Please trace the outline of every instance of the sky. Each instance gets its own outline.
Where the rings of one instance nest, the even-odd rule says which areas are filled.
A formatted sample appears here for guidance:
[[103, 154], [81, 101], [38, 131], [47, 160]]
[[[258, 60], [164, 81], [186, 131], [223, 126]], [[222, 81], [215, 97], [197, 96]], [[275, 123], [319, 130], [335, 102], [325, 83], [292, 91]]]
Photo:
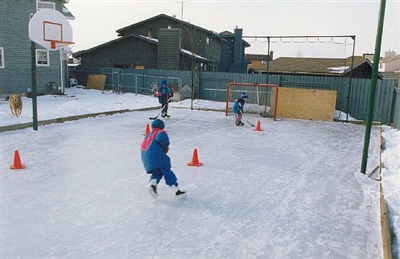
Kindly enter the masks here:
[[[380, 1], [376, 0], [357, 0], [353, 1], [335, 0], [304, 1], [299, 0], [283, 1], [262, 0], [252, 1], [227, 1], [221, 0], [217, 1], [199, 0], [195, 1], [187, 0], [181, 1], [175, 0], [144, 1], [126, 0], [71, 0], [66, 6], [77, 19], [70, 21], [73, 30], [75, 44], [73, 48], [74, 52], [91, 48], [117, 38], [116, 30], [158, 15], [162, 13], [169, 15], [212, 31], [220, 33], [227, 30], [233, 32], [236, 27], [242, 28], [245, 38], [252, 46], [246, 49], [246, 53], [253, 54], [268, 54], [268, 45], [264, 39], [251, 36], [263, 37], [296, 36], [356, 36], [355, 45], [355, 55], [361, 55], [365, 53], [374, 53], [377, 33]], [[272, 38], [270, 50], [274, 51], [274, 57], [325, 57], [341, 58], [351, 56], [353, 51], [353, 40], [348, 37], [324, 37], [322, 38], [308, 38], [290, 39]], [[381, 56], [387, 51], [400, 52], [400, 0], [387, 0], [381, 50]]]
[[[376, 259], [383, 258], [379, 214], [379, 184], [376, 173], [369, 177], [359, 173], [365, 126], [346, 123], [264, 118], [248, 112], [254, 107], [249, 103], [245, 105], [244, 127], [234, 126], [234, 115], [202, 109], [224, 110], [225, 103], [193, 99], [193, 111], [190, 100], [172, 102], [165, 122], [171, 143], [168, 153], [172, 161], [172, 170], [176, 173], [180, 187], [188, 192], [188, 198], [179, 201], [162, 181], [159, 186], [159, 196], [154, 200], [148, 192], [148, 177], [140, 161], [140, 146], [149, 118], [158, 114], [160, 107], [155, 97], [130, 94], [116, 94], [74, 87], [66, 88], [65, 95], [54, 95], [39, 96], [37, 104], [39, 121], [85, 114], [127, 109], [132, 112], [39, 126], [38, 131], [28, 128], [1, 133], [1, 236], [0, 257], [5, 258], [300, 258], [367, 258]], [[390, 219], [398, 236], [400, 232], [400, 131], [383, 126], [382, 179], [385, 197], [388, 202]], [[18, 118], [11, 115], [6, 101], [0, 100], [0, 126], [12, 125], [31, 122], [32, 103], [30, 98], [23, 97], [23, 114]], [[372, 172], [379, 160], [379, 127], [372, 127], [367, 172]], [[204, 165], [192, 168], [186, 164], [193, 159], [194, 149], [198, 149], [198, 159]], [[11, 170], [10, 165], [15, 165], [15, 150], [25, 169]], [[259, 121], [262, 131], [255, 131], [251, 125]], [[397, 239], [392, 250], [400, 255]], [[138, 110], [154, 106], [153, 110]]]

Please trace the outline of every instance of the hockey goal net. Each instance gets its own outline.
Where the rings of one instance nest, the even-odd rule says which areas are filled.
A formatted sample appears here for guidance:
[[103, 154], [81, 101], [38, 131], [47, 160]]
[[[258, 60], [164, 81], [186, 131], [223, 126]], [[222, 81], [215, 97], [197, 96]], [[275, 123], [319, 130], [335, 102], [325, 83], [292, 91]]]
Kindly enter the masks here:
[[269, 84], [247, 83], [234, 83], [232, 82], [227, 84], [226, 91], [226, 105], [225, 112], [227, 117], [231, 110], [234, 103], [236, 99], [240, 98], [243, 93], [247, 94], [249, 98], [248, 99], [245, 106], [245, 112], [258, 114], [264, 117], [273, 117], [276, 121], [276, 114], [278, 99], [278, 93], [279, 89], [278, 85]]

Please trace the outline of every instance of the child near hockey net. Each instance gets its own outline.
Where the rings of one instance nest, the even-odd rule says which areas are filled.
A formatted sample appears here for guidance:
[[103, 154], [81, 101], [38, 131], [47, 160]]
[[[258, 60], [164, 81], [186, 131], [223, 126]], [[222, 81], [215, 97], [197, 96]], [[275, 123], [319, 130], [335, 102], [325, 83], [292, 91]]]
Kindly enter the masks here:
[[248, 98], [248, 95], [244, 92], [243, 92], [240, 98], [236, 99], [232, 109], [235, 115], [235, 125], [238, 126], [242, 126], [245, 124], [240, 120], [242, 120], [242, 116], [244, 111], [244, 105]]

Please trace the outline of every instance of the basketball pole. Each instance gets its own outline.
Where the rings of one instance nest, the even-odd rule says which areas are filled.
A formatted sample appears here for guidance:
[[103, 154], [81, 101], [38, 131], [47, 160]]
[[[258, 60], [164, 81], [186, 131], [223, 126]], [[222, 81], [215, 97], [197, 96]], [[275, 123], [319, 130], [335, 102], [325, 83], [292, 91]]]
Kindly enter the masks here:
[[36, 49], [35, 44], [32, 40], [31, 43], [31, 75], [32, 79], [31, 84], [32, 84], [31, 89], [32, 97], [32, 101], [33, 121], [33, 130], [37, 131], [38, 129], [37, 110], [37, 90], [36, 71], [36, 58], [35, 51]]
[[378, 68], [380, 56], [383, 30], [385, 10], [386, 6], [386, 0], [381, 0], [380, 4], [379, 17], [376, 37], [374, 57], [372, 74], [371, 79], [371, 83], [369, 91], [367, 113], [366, 126], [365, 131], [363, 151], [362, 157], [361, 170], [361, 174], [366, 174], [367, 165], [368, 159], [368, 153], [370, 141], [371, 130], [373, 117], [375, 98], [376, 92], [376, 88], [378, 73]]

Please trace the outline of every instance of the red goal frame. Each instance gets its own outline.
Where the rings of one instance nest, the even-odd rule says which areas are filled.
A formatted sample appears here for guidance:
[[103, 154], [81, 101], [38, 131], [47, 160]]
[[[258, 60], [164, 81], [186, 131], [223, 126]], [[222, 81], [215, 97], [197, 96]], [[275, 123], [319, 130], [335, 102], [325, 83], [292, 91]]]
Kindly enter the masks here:
[[246, 86], [259, 87], [274, 88], [276, 89], [274, 103], [274, 121], [276, 121], [277, 106], [278, 100], [279, 85], [269, 84], [249, 83], [239, 83], [231, 82], [227, 84], [226, 91], [226, 105], [225, 112], [227, 117], [228, 115], [228, 105], [229, 101], [230, 91], [231, 86]]

